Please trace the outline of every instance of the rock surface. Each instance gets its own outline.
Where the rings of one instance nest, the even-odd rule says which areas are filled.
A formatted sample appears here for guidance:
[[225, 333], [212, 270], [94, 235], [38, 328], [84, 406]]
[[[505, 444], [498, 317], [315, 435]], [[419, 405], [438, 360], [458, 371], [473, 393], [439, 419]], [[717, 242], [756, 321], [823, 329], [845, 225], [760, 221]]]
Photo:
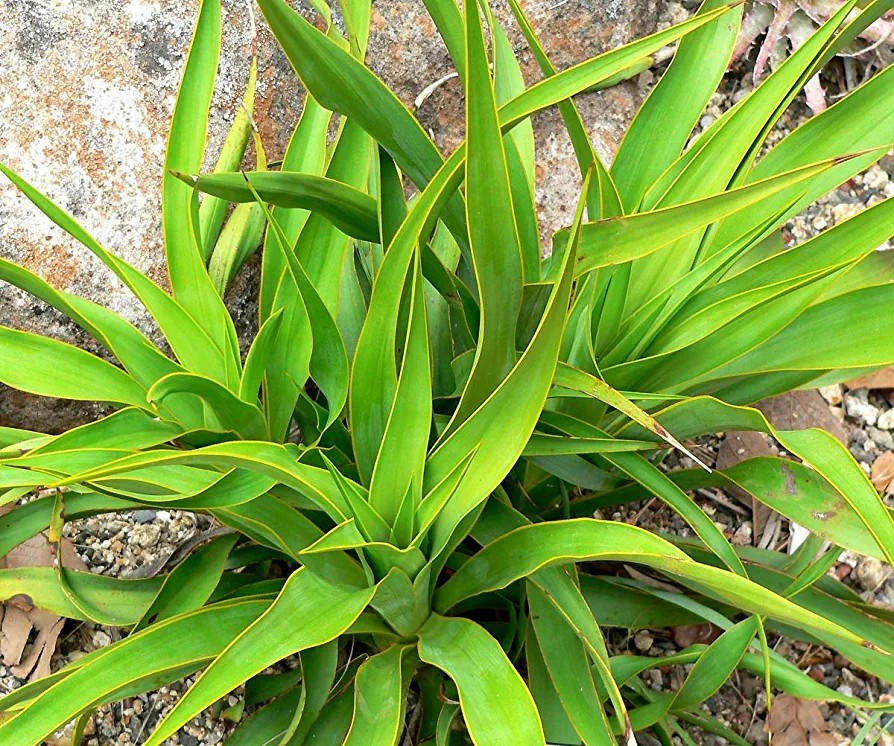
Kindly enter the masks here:
[[[0, 39], [6, 52], [0, 73], [0, 159], [70, 212], [103, 244], [161, 283], [166, 282], [160, 226], [160, 185], [167, 127], [193, 26], [197, 1], [119, 0], [6, 0], [0, 19]], [[4, 180], [0, 187], [0, 255], [34, 270], [56, 287], [99, 301], [151, 333], [153, 325], [135, 299], [91, 254], [55, 227]], [[526, 9], [559, 68], [655, 30], [663, 3], [649, 0], [527, 0]], [[424, 88], [453, 70], [421, 0], [393, 0], [373, 4], [369, 63], [409, 106]], [[259, 23], [259, 74], [256, 117], [271, 160], [280, 157], [301, 108], [301, 89], [269, 32]], [[546, 235], [567, 223], [579, 189], [572, 151], [557, 114], [549, 112], [536, 119], [539, 144], [538, 199]], [[222, 62], [213, 108], [208, 152], [212, 161], [242, 96], [252, 44], [251, 22], [245, 1], [224, 0]], [[97, 405], [40, 399], [4, 388], [0, 392], [0, 424], [56, 432], [100, 414]], [[579, 98], [599, 154], [609, 158], [642, 95], [634, 82]], [[94, 349], [89, 339], [61, 315], [4, 283], [0, 289], [0, 323], [50, 335]], [[463, 126], [461, 86], [455, 78], [442, 86], [420, 107], [419, 117], [445, 152], [459, 144]], [[515, 26], [509, 28], [530, 82], [540, 75]], [[252, 272], [232, 296], [251, 296]], [[496, 7], [502, 18], [508, 16], [505, 3]]]

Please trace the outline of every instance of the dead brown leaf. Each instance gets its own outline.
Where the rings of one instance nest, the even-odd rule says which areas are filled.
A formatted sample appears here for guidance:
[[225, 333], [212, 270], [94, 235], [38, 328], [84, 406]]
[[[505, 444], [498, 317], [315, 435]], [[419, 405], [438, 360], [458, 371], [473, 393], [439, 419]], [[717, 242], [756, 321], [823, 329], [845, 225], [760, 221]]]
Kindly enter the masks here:
[[849, 389], [865, 388], [878, 390], [887, 389], [894, 389], [894, 367], [888, 367], [878, 371], [865, 375], [844, 383], [845, 386]]
[[824, 429], [838, 439], [842, 444], [847, 445], [848, 435], [840, 421], [832, 413], [828, 404], [817, 390], [793, 391], [759, 402], [756, 407], [761, 410], [774, 427], [781, 430], [792, 430], [816, 427]]
[[837, 743], [816, 702], [797, 698], [784, 694], [774, 698], [767, 722], [767, 729], [772, 735], [773, 746], [833, 746]]
[[[744, 431], [727, 433], [719, 449], [715, 465], [718, 470], [730, 467], [742, 461], [756, 457], [773, 455], [764, 433]], [[743, 490], [734, 486], [727, 489], [728, 493], [752, 510], [752, 542], [757, 546], [763, 534], [772, 511]]]
[[[8, 599], [0, 607], [0, 658], [16, 677], [34, 680], [50, 674], [51, 659], [65, 621], [62, 617], [34, 607], [27, 596], [19, 595]], [[48, 539], [42, 533], [17, 546], [0, 559], [0, 567], [13, 568], [44, 566], [53, 566], [55, 555]], [[86, 566], [80, 559], [68, 539], [63, 539], [61, 548], [64, 566], [75, 570], [87, 570]]]
[[720, 636], [722, 630], [714, 625], [706, 622], [706, 623], [683, 625], [676, 626], [671, 628], [672, 639], [679, 648], [686, 648], [695, 644], [710, 644]]
[[873, 463], [871, 467], [871, 480], [880, 493], [883, 494], [890, 489], [894, 480], [894, 452], [886, 451], [881, 454]]

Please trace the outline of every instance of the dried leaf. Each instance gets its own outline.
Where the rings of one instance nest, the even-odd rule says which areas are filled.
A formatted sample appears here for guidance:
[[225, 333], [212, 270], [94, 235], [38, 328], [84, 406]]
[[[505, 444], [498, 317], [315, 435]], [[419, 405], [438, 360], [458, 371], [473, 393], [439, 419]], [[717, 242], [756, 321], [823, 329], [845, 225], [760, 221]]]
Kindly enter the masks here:
[[675, 644], [681, 648], [686, 648], [695, 644], [710, 644], [720, 636], [722, 630], [711, 623], [699, 623], [701, 624], [679, 625], [671, 628], [672, 638]]
[[879, 456], [873, 463], [871, 469], [871, 480], [880, 493], [885, 494], [891, 487], [894, 480], [894, 452], [886, 451]]
[[[51, 672], [50, 665], [57, 641], [65, 622], [63, 618], [49, 612], [33, 607], [26, 596], [14, 596], [0, 606], [0, 657], [16, 678], [29, 678], [33, 680], [47, 675]], [[42, 566], [53, 566], [55, 556], [49, 540], [42, 534], [30, 539], [17, 546], [0, 559], [0, 567], [11, 568]], [[68, 539], [63, 539], [61, 545], [63, 564], [67, 567], [78, 570], [88, 570], [77, 554]]]
[[28, 613], [12, 605], [3, 606], [2, 615], [2, 625], [0, 625], [0, 655], [5, 666], [14, 666], [20, 663], [31, 632], [32, 626]]
[[815, 427], [822, 428], [838, 439], [842, 444], [847, 445], [848, 439], [847, 433], [839, 420], [832, 413], [828, 404], [817, 390], [792, 391], [763, 401], [756, 406], [778, 430], [794, 430]]
[[744, 431], [727, 433], [719, 449], [715, 465], [717, 469], [725, 469], [746, 460], [757, 457], [774, 455], [764, 433]]
[[[719, 449], [715, 465], [718, 470], [730, 467], [742, 461], [756, 457], [774, 455], [764, 434], [756, 432], [732, 432], [727, 434]], [[756, 500], [749, 494], [736, 487], [731, 487], [727, 492], [752, 510], [752, 542], [756, 545], [760, 542], [772, 512], [770, 508]]]
[[[0, 568], [36, 567], [41, 566], [53, 566], [54, 554], [51, 544], [45, 536], [41, 534], [25, 541], [8, 552], [4, 557], [0, 558]], [[87, 571], [87, 567], [76, 553], [71, 542], [63, 538], [62, 543], [62, 555], [64, 567], [81, 571]]]
[[767, 730], [771, 733], [773, 746], [826, 746], [837, 743], [816, 702], [798, 699], [789, 695], [784, 694], [774, 698], [767, 722]]
[[848, 389], [864, 388], [877, 390], [882, 389], [894, 389], [894, 367], [888, 367], [878, 371], [865, 375], [844, 383]]
[[28, 615], [29, 626], [33, 626], [37, 635], [28, 653], [17, 666], [11, 666], [11, 672], [18, 678], [24, 678], [31, 674], [31, 679], [37, 679], [50, 674], [50, 664], [57, 640], [66, 620], [51, 613], [38, 609], [33, 609]]

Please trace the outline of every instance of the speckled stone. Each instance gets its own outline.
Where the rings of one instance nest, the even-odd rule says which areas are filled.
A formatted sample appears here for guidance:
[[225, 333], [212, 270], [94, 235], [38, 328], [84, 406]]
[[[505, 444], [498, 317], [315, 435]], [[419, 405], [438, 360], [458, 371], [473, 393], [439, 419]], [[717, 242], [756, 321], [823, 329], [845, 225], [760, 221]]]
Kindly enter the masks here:
[[[160, 187], [166, 132], [197, 7], [195, 0], [5, 0], [0, 17], [0, 42], [6, 50], [0, 72], [0, 159], [74, 215], [99, 241], [158, 282], [166, 284], [160, 225]], [[134, 297], [87, 251], [54, 226], [4, 180], [0, 185], [0, 255], [34, 270], [58, 288], [101, 302], [154, 335], [153, 324]], [[559, 68], [656, 29], [662, 0], [526, 0], [526, 9]], [[453, 69], [421, 0], [391, 0], [373, 4], [369, 64], [409, 106], [421, 90]], [[280, 158], [301, 108], [301, 88], [257, 12], [259, 73], [255, 116], [271, 159]], [[539, 147], [537, 203], [542, 213], [544, 238], [568, 222], [579, 189], [572, 151], [557, 114], [550, 112], [536, 118]], [[208, 153], [212, 161], [242, 97], [252, 45], [251, 25], [245, 0], [224, 0], [222, 64], [212, 110]], [[0, 392], [0, 424], [56, 432], [102, 413], [96, 405], [38, 399], [4, 388]], [[642, 94], [631, 82], [608, 91], [579, 97], [598, 152], [609, 158]], [[89, 338], [56, 312], [6, 284], [0, 286], [0, 323], [61, 338], [97, 351]], [[437, 90], [422, 106], [417, 115], [446, 152], [461, 141], [463, 126], [461, 87], [455, 78]], [[257, 266], [251, 264], [231, 292], [236, 320], [249, 330], [253, 322], [252, 290], [257, 281]], [[530, 82], [540, 76], [513, 23], [508, 27]], [[494, 5], [501, 18], [508, 18], [505, 1]]]

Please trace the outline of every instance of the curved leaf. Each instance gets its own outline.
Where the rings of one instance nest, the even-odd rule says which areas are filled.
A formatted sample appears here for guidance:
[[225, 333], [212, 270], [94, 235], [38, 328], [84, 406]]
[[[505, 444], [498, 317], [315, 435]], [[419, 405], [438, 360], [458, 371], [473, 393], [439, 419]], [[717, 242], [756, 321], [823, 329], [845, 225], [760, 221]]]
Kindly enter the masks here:
[[275, 662], [304, 649], [324, 644], [349, 628], [371, 600], [375, 589], [345, 589], [328, 583], [303, 568], [293, 573], [276, 599], [257, 620], [235, 638], [212, 662], [162, 721], [145, 744], [149, 746], [159, 746], [193, 717], [235, 687]]
[[17, 389], [38, 395], [88, 401], [103, 401], [142, 407], [147, 406], [145, 389], [128, 374], [94, 355], [68, 344], [42, 336], [5, 327], [0, 327], [0, 381]]
[[348, 185], [330, 178], [307, 173], [286, 171], [255, 171], [240, 173], [215, 173], [193, 176], [185, 174], [174, 174], [181, 180], [201, 191], [234, 203], [254, 203], [254, 196], [245, 181], [249, 181], [265, 203], [278, 207], [307, 210], [320, 214], [349, 236], [366, 241], [378, 241], [379, 237], [376, 202], [372, 197]]
[[667, 541], [634, 526], [592, 519], [573, 519], [529, 526], [517, 529], [493, 541], [471, 558], [435, 593], [435, 609], [443, 611], [470, 596], [501, 588], [544, 567], [580, 561], [609, 561], [632, 562], [652, 567], [749, 612], [764, 615], [812, 632], [821, 638], [864, 644], [860, 638], [840, 626], [781, 597], [744, 577], [693, 561]]
[[496, 641], [482, 627], [467, 619], [445, 617], [433, 614], [419, 632], [418, 654], [423, 661], [443, 670], [456, 684], [465, 721], [472, 739], [477, 746], [545, 745], [543, 730], [532, 696], [520, 676]]
[[0, 741], [11, 746], [34, 746], [83, 712], [104, 703], [139, 693], [186, 675], [214, 657], [269, 606], [269, 601], [249, 600], [222, 603], [171, 619], [99, 651], [43, 692], [12, 718], [0, 723]]

